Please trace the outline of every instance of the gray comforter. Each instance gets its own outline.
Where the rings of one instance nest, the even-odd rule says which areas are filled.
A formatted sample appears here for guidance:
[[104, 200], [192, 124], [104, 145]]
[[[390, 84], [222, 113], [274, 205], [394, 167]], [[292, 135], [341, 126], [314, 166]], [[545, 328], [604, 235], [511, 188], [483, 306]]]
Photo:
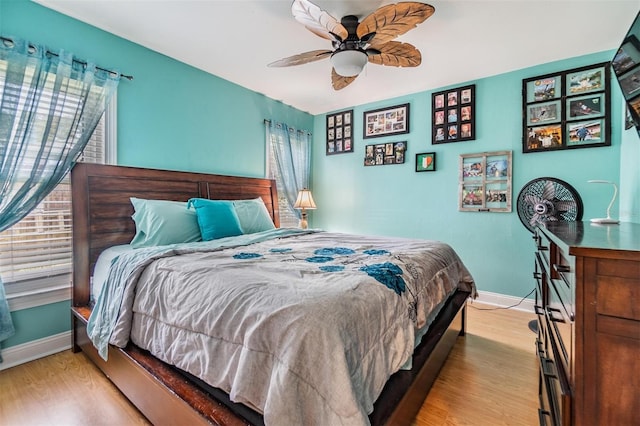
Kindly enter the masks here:
[[167, 363], [174, 365], [229, 393], [232, 400], [252, 407], [263, 414], [267, 425], [363, 425], [387, 379], [410, 360], [418, 330], [424, 330], [447, 296], [459, 288], [476, 293], [472, 278], [452, 247], [435, 241], [367, 237], [323, 232], [304, 232], [280, 229], [211, 243], [196, 243], [146, 250], [116, 259], [89, 323], [89, 335], [105, 357], [107, 342], [123, 347], [129, 340]]

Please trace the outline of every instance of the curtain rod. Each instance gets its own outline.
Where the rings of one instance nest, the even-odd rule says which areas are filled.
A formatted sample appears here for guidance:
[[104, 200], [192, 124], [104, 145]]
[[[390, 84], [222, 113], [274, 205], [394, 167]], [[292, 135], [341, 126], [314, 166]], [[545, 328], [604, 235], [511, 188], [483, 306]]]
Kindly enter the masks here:
[[[110, 73], [114, 74], [118, 74], [121, 78], [125, 78], [129, 80], [133, 80], [133, 76], [127, 75], [121, 73], [117, 73], [111, 70], [96, 66], [96, 69]], [[77, 59], [73, 59], [73, 61], [86, 67], [88, 64], [88, 62]], [[59, 58], [58, 54], [47, 49], [45, 52], [45, 54], [54, 56]], [[13, 39], [2, 36], [0, 36], [0, 40], [9, 42], [14, 43]], [[37, 47], [30, 43], [29, 46], [34, 48]]]

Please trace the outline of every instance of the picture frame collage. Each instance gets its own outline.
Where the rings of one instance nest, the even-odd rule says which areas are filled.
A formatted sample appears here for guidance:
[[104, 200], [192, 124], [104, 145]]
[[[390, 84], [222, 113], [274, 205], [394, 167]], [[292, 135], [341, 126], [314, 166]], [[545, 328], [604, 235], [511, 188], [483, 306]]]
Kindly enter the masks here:
[[512, 212], [512, 151], [497, 151], [472, 154], [464, 154], [459, 156], [459, 192], [458, 211], [486, 212]]
[[476, 138], [475, 119], [475, 84], [445, 91], [437, 92], [432, 94], [432, 109], [433, 113], [432, 122], [432, 144], [438, 144], [473, 140]]
[[407, 146], [407, 141], [401, 141], [397, 142], [390, 142], [378, 144], [365, 145], [365, 151], [364, 166], [373, 166], [393, 164], [403, 164], [405, 161]]
[[610, 70], [607, 62], [536, 77], [523, 80], [523, 153], [548, 151], [577, 148], [584, 148], [611, 145], [610, 114]]
[[341, 153], [353, 152], [353, 109], [326, 115], [326, 155], [343, 154]]
[[409, 116], [409, 103], [400, 105], [363, 112], [363, 139], [409, 133], [410, 129]]
[[640, 42], [635, 34], [629, 34], [625, 39], [613, 59], [611, 65], [618, 81], [624, 97], [627, 102], [628, 108], [626, 111], [626, 129], [631, 128], [636, 123], [640, 123]]

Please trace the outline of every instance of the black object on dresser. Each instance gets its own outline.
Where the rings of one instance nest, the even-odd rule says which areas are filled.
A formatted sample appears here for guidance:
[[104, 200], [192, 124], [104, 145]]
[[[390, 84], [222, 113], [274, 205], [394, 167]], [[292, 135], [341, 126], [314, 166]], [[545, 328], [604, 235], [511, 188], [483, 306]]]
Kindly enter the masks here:
[[540, 425], [627, 425], [638, 424], [640, 413], [640, 224], [597, 225], [586, 222], [547, 222], [537, 228], [533, 238], [536, 243], [534, 278], [536, 282], [536, 312], [538, 319], [538, 333], [536, 345], [540, 367], [539, 395], [540, 399]]

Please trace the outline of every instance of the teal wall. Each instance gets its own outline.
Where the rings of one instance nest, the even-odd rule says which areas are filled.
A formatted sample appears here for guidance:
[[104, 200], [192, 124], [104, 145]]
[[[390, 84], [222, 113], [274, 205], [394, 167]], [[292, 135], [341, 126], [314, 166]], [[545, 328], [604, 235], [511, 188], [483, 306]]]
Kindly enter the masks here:
[[[311, 130], [313, 126], [313, 116], [217, 77], [204, 72], [26, 0], [0, 0], [0, 34], [19, 37], [56, 49], [63, 48], [74, 53], [79, 57], [133, 76], [133, 81], [122, 80], [118, 89], [117, 116], [118, 163], [122, 165], [261, 177], [265, 175], [265, 154], [264, 119], [272, 119], [300, 129]], [[16, 327], [16, 335], [1, 344], [5, 348], [61, 332], [70, 330], [69, 302], [27, 309], [11, 313]]]
[[[477, 137], [475, 141], [431, 145], [431, 92], [424, 92], [354, 107], [355, 153], [325, 156], [324, 137], [326, 131], [325, 116], [315, 116], [313, 162], [313, 193], [318, 209], [309, 213], [312, 226], [334, 231], [443, 240], [453, 246], [467, 265], [481, 290], [522, 297], [532, 290], [533, 247], [532, 235], [521, 223], [516, 212], [515, 201], [520, 190], [528, 181], [538, 177], [551, 176], [566, 181], [576, 188], [584, 202], [584, 219], [603, 216], [612, 194], [608, 187], [586, 183], [590, 178], [621, 182], [621, 152], [623, 143], [625, 155], [621, 203], [625, 209], [625, 219], [639, 222], [638, 138], [634, 131], [622, 132], [622, 97], [616, 82], [612, 82], [612, 146], [526, 154], [522, 154], [522, 79], [611, 60], [614, 52], [610, 51], [560, 61], [456, 85], [476, 84], [476, 119]], [[459, 212], [457, 208], [458, 196], [458, 168], [459, 154], [511, 150], [513, 154], [512, 213]], [[410, 134], [369, 139], [362, 139], [362, 112], [403, 103], [410, 103]], [[403, 140], [409, 142], [405, 164], [363, 167], [365, 145]], [[436, 172], [415, 173], [415, 153], [436, 152]], [[611, 214], [618, 216], [620, 204], [616, 203]]]
[[134, 77], [132, 81], [122, 80], [118, 89], [118, 164], [124, 165], [263, 177], [265, 172], [264, 119], [274, 119], [300, 129], [312, 130], [313, 116], [257, 93], [207, 73], [26, 0], [0, 1], [0, 33], [23, 38], [45, 45], [52, 49], [64, 48], [77, 56]]

